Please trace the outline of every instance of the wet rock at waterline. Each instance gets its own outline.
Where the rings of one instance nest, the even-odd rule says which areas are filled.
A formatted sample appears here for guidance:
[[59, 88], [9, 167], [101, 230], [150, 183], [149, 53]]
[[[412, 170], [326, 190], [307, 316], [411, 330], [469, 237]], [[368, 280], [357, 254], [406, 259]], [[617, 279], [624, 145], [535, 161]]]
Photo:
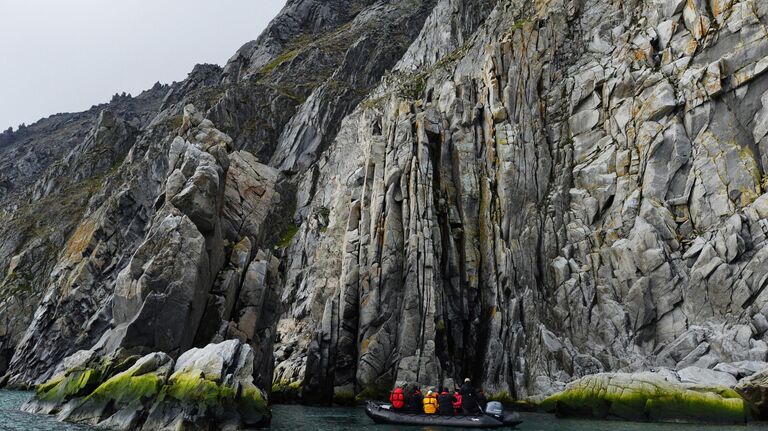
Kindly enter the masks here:
[[676, 379], [672, 373], [665, 374], [645, 372], [632, 374], [614, 373], [604, 373], [587, 376], [568, 384], [564, 391], [546, 398], [541, 404], [541, 408], [561, 416], [603, 419], [608, 418], [637, 421], [680, 422], [692, 422], [733, 424], [744, 423], [751, 417], [750, 405], [737, 393], [727, 386], [686, 384]]
[[735, 389], [743, 398], [747, 400], [752, 407], [757, 419], [762, 420], [768, 420], [768, 367], [760, 372], [744, 379], [739, 382]]
[[271, 417], [265, 394], [253, 384], [254, 354], [251, 347], [234, 339], [185, 352], [175, 361], [165, 353], [152, 353], [140, 358], [134, 357], [93, 360], [72, 367], [59, 376], [38, 387], [34, 398], [23, 406], [23, 410], [35, 413], [56, 414], [60, 420], [122, 430], [236, 429], [268, 425]]

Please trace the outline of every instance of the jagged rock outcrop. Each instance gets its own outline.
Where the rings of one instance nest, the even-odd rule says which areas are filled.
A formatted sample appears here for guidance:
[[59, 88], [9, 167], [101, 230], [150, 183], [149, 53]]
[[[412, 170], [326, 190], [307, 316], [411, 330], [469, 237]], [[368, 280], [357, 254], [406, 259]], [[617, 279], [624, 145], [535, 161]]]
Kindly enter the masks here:
[[607, 418], [641, 421], [727, 423], [744, 424], [750, 416], [750, 409], [746, 402], [728, 386], [700, 384], [685, 384], [676, 379], [674, 372], [667, 376], [647, 372], [631, 374], [616, 374], [606, 373], [587, 376], [568, 385], [565, 391], [548, 398], [542, 404], [546, 409], [550, 409], [560, 415], [602, 419]]
[[[194, 346], [235, 338], [252, 346], [256, 356], [255, 379], [278, 398], [320, 403], [380, 395], [399, 380], [431, 385], [471, 377], [495, 397], [539, 400], [588, 375], [617, 371], [631, 373], [666, 367], [686, 384], [717, 377], [726, 387], [755, 373], [768, 358], [768, 242], [768, 199], [765, 188], [768, 98], [768, 4], [758, 1], [608, 1], [427, 0], [410, 2], [349, 1], [345, 2], [290, 1], [261, 38], [244, 46], [225, 67], [199, 66], [186, 81], [171, 86], [152, 119], [132, 123], [119, 114], [82, 140], [85, 153], [108, 131], [116, 136], [110, 155], [129, 149], [115, 169], [83, 170], [78, 154], [65, 158], [95, 186], [86, 194], [55, 186], [51, 196], [33, 197], [25, 212], [53, 197], [72, 196], [81, 212], [48, 233], [31, 227], [0, 248], [0, 263], [10, 269], [0, 291], [10, 292], [0, 304], [0, 373], [9, 370], [11, 384], [40, 383], [51, 377], [60, 361], [80, 349], [107, 355], [121, 347], [143, 354], [161, 350], [173, 357]], [[30, 294], [13, 294], [24, 280], [34, 280]], [[29, 213], [13, 212], [14, 224], [30, 220]], [[15, 145], [0, 139], [0, 158]], [[23, 315], [18, 323], [9, 321], [10, 312]], [[149, 324], [168, 331], [159, 338]], [[10, 188], [32, 189], [21, 181]]]
[[152, 353], [142, 357], [133, 356], [119, 361], [116, 357], [108, 361], [85, 361], [71, 366], [59, 377], [39, 387], [35, 396], [23, 406], [23, 410], [34, 413], [56, 414], [60, 420], [120, 430], [169, 430], [192, 429], [199, 430], [232, 429], [268, 425], [271, 417], [264, 394], [253, 383], [254, 354], [250, 347], [235, 340], [186, 351], [175, 361], [164, 352]]
[[[100, 337], [91, 348], [64, 358], [58, 373], [52, 368], [44, 372], [52, 378], [38, 388], [38, 398], [27, 408], [31, 411], [58, 414], [59, 419], [123, 429], [174, 429], [179, 425], [208, 429], [224, 426], [236, 428], [269, 422], [265, 395], [252, 383], [255, 375], [259, 384], [269, 387], [264, 375], [271, 372], [271, 349], [264, 350], [274, 332], [274, 319], [259, 320], [242, 316], [271, 316], [278, 300], [268, 294], [274, 287], [275, 267], [261, 271], [262, 279], [252, 280], [251, 268], [262, 269], [265, 254], [261, 251], [251, 261], [251, 236], [263, 228], [260, 221], [249, 219], [242, 237], [236, 245], [229, 245], [224, 236], [226, 189], [240, 190], [235, 196], [256, 203], [266, 194], [251, 190], [275, 185], [278, 175], [275, 171], [266, 178], [242, 171], [229, 176], [231, 138], [218, 130], [192, 105], [186, 105], [178, 136], [169, 143], [166, 179], [153, 206], [155, 211], [144, 238], [114, 281], [114, 287], [98, 314], [111, 316], [98, 327], [89, 327], [91, 337]], [[68, 351], [53, 343], [35, 349], [30, 355], [46, 360], [48, 354], [61, 354]], [[232, 324], [243, 328], [239, 335], [226, 332], [227, 322], [234, 313], [241, 316], [240, 322], [234, 319]], [[221, 314], [205, 319], [207, 311], [221, 305], [217, 294], [223, 294], [226, 307]], [[192, 346], [214, 340], [238, 338], [198, 351]], [[125, 362], [152, 352], [133, 367], [123, 372]], [[252, 172], [271, 172], [251, 159], [249, 167]], [[219, 272], [226, 284], [224, 291], [214, 288]], [[37, 315], [35, 325], [49, 324], [48, 316]], [[258, 347], [258, 363], [254, 367], [254, 350], [248, 343]], [[227, 275], [223, 270], [226, 258], [231, 261], [227, 269], [235, 273]], [[227, 219], [227, 225], [244, 224], [238, 219]], [[235, 153], [232, 159], [241, 163], [244, 155]], [[176, 368], [171, 375], [169, 365], [177, 357]], [[47, 332], [34, 341], [41, 342], [51, 335]], [[269, 197], [280, 198], [276, 190], [271, 190]], [[148, 381], [147, 372], [152, 372], [152, 381]], [[216, 375], [214, 366], [221, 368]]]
[[169, 149], [169, 172], [164, 195], [160, 196], [157, 205], [161, 205], [154, 217], [145, 241], [139, 246], [125, 269], [117, 276], [112, 304], [112, 318], [115, 328], [104, 341], [109, 351], [124, 348], [129, 350], [158, 349], [176, 356], [192, 347], [215, 276], [224, 265], [224, 245], [219, 214], [223, 206], [226, 172], [229, 166], [228, 151], [231, 139], [210, 125], [194, 107], [190, 105], [185, 108], [184, 120], [180, 130], [180, 136], [174, 139]]
[[758, 420], [764, 420], [768, 419], [768, 368], [764, 368], [763, 370], [748, 377], [743, 379], [736, 385], [735, 389], [750, 405]]

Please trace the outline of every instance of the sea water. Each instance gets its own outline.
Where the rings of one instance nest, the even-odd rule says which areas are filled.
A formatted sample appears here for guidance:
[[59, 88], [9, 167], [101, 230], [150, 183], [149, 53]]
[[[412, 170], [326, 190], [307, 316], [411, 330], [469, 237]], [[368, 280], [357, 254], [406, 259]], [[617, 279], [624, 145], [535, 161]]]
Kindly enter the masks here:
[[[274, 405], [273, 410], [272, 430], [287, 431], [301, 430], [320, 431], [347, 431], [367, 429], [379, 431], [439, 431], [460, 430], [456, 428], [426, 427], [405, 427], [390, 425], [376, 425], [366, 416], [362, 407], [311, 407], [295, 405]], [[524, 423], [513, 429], [523, 431], [706, 431], [741, 431], [768, 430], [768, 424], [752, 424], [746, 427], [738, 426], [634, 423], [630, 422], [559, 419], [551, 415], [522, 413]], [[93, 430], [97, 428], [60, 423], [50, 416], [25, 413], [20, 410], [21, 405], [31, 396], [32, 392], [5, 391], [0, 389], [0, 431], [50, 431]]]
[[0, 390], [0, 431], [50, 431], [89, 430], [96, 428], [59, 423], [51, 416], [30, 414], [20, 410], [21, 405], [32, 396], [32, 392], [24, 392]]

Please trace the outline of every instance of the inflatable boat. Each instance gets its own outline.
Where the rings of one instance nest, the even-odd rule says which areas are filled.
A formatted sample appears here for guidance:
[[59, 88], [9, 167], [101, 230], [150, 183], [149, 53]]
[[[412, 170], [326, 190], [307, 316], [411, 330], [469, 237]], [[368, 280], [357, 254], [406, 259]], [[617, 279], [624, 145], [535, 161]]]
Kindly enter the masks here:
[[366, 413], [375, 423], [384, 424], [427, 426], [461, 427], [466, 428], [490, 428], [513, 427], [523, 422], [518, 413], [506, 412], [500, 409], [497, 414], [459, 415], [450, 416], [434, 415], [395, 411], [390, 404], [378, 403], [369, 401], [366, 406]]

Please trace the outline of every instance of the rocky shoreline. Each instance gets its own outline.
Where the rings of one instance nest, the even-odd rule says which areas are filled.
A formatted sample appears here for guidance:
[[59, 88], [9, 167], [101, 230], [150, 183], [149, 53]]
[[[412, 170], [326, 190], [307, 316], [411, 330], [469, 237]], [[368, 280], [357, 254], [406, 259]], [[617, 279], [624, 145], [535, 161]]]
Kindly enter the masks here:
[[[236, 429], [269, 426], [271, 415], [266, 394], [253, 384], [254, 354], [248, 345], [234, 340], [186, 351], [176, 362], [165, 353], [157, 352], [142, 357], [117, 354], [107, 358], [93, 356], [92, 352], [80, 352], [66, 361], [66, 369], [36, 388], [35, 396], [22, 407], [25, 412], [55, 415], [58, 420], [119, 430]], [[589, 375], [567, 384], [564, 390], [553, 395], [511, 401], [505, 394], [490, 394], [490, 399], [497, 399], [524, 410], [552, 413], [559, 417], [655, 422], [724, 424], [741, 424], [768, 419], [768, 369], [764, 363], [746, 362], [718, 366], [721, 371], [690, 366], [678, 371], [665, 369], [636, 373], [604, 373]], [[274, 385], [272, 402], [282, 402]], [[341, 405], [355, 405], [353, 400], [342, 400]]]
[[565, 391], [546, 398], [539, 406], [542, 410], [566, 417], [579, 417], [600, 419], [611, 418], [636, 421], [741, 424], [746, 423], [753, 415], [747, 401], [730, 387], [713, 382], [703, 382], [695, 384], [684, 384], [670, 375], [648, 372], [631, 374], [598, 374], [585, 377], [569, 384]]
[[[176, 363], [164, 353], [154, 353], [140, 358], [130, 357], [121, 361], [113, 360], [75, 364], [61, 375], [38, 387], [34, 397], [21, 408], [27, 412], [55, 415], [59, 420], [119, 430], [234, 429], [269, 426], [271, 414], [264, 393], [252, 384], [253, 354], [249, 347], [234, 341], [185, 352]], [[588, 376], [568, 384], [565, 390], [544, 398], [512, 402], [511, 407], [554, 414], [559, 417], [654, 422], [723, 424], [741, 424], [767, 420], [768, 369], [741, 379], [736, 385], [732, 374], [693, 367], [677, 372], [667, 369], [638, 373], [604, 373]]]
[[26, 412], [56, 415], [58, 420], [120, 430], [238, 429], [269, 426], [271, 415], [265, 394], [253, 384], [254, 354], [250, 347], [235, 340], [231, 340], [184, 352], [176, 362], [165, 353], [154, 353], [141, 357], [85, 359], [81, 363], [71, 364], [67, 370], [36, 389], [35, 396], [21, 408]]

